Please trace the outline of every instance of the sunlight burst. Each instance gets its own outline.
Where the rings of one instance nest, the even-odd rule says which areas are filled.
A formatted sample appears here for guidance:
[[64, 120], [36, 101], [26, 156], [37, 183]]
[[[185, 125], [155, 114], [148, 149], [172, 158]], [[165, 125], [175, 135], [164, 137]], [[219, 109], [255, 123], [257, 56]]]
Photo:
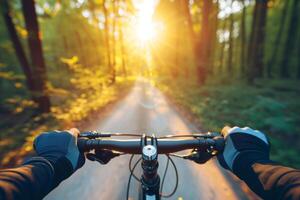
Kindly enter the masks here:
[[135, 5], [137, 9], [136, 23], [135, 27], [135, 31], [138, 41], [144, 44], [151, 41], [155, 38], [157, 34], [155, 24], [152, 19], [153, 14], [155, 9], [156, 1], [152, 0], [146, 0], [142, 1], [135, 1]]
[[148, 42], [154, 39], [156, 35], [154, 24], [150, 21], [151, 22], [144, 21], [142, 21], [138, 24], [137, 29], [137, 36], [139, 41], [144, 42]]

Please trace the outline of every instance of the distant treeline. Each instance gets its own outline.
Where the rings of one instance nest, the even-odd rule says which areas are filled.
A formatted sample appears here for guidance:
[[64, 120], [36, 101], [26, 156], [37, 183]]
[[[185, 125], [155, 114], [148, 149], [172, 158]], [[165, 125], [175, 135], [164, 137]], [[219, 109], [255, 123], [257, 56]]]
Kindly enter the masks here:
[[[159, 70], [166, 74], [170, 74], [174, 77], [180, 76], [192, 78], [191, 74], [196, 74], [198, 82], [202, 84], [210, 77], [218, 78], [243, 79], [249, 83], [253, 83], [256, 78], [265, 78], [300, 79], [300, 30], [299, 26], [300, 4], [299, 0], [197, 0], [193, 1], [185, 0], [176, 0], [174, 1], [161, 1], [157, 7], [156, 18], [163, 21], [168, 24], [163, 42], [158, 47], [160, 50], [153, 48], [153, 53], [157, 61]], [[194, 61], [191, 65], [190, 59]]]
[[[209, 78], [222, 79], [240, 79], [252, 84], [258, 78], [265, 78], [300, 79], [299, 1], [293, 0], [160, 0], [156, 6], [153, 20], [162, 25], [156, 37], [150, 44], [152, 65], [147, 68], [159, 76], [183, 77], [198, 81], [200, 85], [205, 83]], [[60, 87], [68, 84], [70, 73], [61, 59], [76, 57], [79, 63], [88, 70], [101, 70], [103, 82], [100, 86], [114, 84], [117, 76], [125, 76], [134, 72], [144, 70], [146, 64], [144, 53], [139, 51], [128, 38], [132, 37], [126, 31], [136, 10], [133, 1], [127, 0], [91, 0], [87, 1], [67, 0], [62, 1], [44, 0], [1, 0], [0, 39], [0, 101], [14, 95], [29, 96], [38, 106], [38, 110], [46, 113], [50, 111], [49, 85]], [[26, 85], [21, 92], [18, 81]]]

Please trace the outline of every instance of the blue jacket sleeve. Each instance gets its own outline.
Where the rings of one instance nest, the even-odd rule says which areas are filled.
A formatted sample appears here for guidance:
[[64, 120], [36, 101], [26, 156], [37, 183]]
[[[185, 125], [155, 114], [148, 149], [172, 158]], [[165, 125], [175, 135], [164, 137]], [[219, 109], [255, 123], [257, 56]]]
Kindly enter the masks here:
[[73, 170], [70, 162], [66, 158], [62, 158], [54, 165], [47, 160], [41, 157], [34, 157], [25, 163], [21, 167], [9, 169], [0, 170], [0, 199], [14, 200], [15, 199], [30, 199], [35, 200], [42, 199], [62, 181], [71, 175]]

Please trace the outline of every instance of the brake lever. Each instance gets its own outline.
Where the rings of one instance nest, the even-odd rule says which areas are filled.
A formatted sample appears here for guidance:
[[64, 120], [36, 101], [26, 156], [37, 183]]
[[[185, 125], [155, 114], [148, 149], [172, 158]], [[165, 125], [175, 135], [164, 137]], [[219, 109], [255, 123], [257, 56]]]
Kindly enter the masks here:
[[186, 155], [182, 155], [174, 154], [175, 153], [169, 154], [169, 155], [180, 158], [185, 159], [191, 160], [197, 163], [198, 163], [202, 164], [206, 162], [210, 159], [218, 154], [223, 152], [224, 146], [225, 145], [224, 138], [221, 136], [217, 133], [214, 133], [219, 135], [220, 136], [216, 136], [212, 139], [214, 139], [214, 143], [213, 145], [209, 145], [206, 151], [198, 151], [197, 149], [193, 149], [190, 153]]
[[214, 155], [207, 151], [208, 152], [201, 152], [196, 149], [194, 149], [191, 153], [182, 157], [184, 159], [192, 160], [193, 161], [199, 164], [203, 164], [205, 163], [214, 156]]
[[96, 150], [95, 153], [87, 153], [86, 155], [87, 159], [92, 160], [90, 161], [95, 161], [99, 162], [99, 163], [104, 165], [106, 164], [112, 159], [118, 156], [122, 155], [124, 154], [119, 152], [108, 150]]

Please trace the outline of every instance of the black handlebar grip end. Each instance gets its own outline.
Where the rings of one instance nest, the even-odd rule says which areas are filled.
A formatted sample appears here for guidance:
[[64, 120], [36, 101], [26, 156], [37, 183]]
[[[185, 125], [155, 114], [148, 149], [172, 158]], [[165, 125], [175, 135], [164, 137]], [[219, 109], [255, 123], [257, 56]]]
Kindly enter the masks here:
[[224, 137], [219, 136], [214, 138], [215, 144], [215, 151], [216, 149], [219, 153], [223, 152], [225, 145], [225, 141]]
[[77, 140], [77, 146], [80, 152], [83, 152], [81, 153], [89, 151], [89, 149], [87, 145], [87, 141], [89, 141], [87, 139], [79, 138]]

